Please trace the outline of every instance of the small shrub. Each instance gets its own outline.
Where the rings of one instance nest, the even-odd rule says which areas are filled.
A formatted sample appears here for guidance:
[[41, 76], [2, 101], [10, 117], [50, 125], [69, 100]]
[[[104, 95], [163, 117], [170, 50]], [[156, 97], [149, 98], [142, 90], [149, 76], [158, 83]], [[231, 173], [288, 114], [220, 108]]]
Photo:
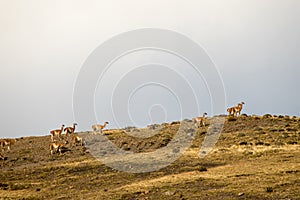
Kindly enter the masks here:
[[270, 114], [267, 114], [263, 115], [263, 118], [272, 118], [272, 115]]
[[288, 138], [289, 136], [289, 134], [285, 132], [285, 133], [282, 134], [283, 139], [284, 138]]
[[27, 185], [17, 184], [13, 184], [15, 185], [10, 185], [10, 190], [21, 190], [29, 188], [29, 186]]
[[230, 122], [238, 120], [234, 117], [229, 117], [228, 120]]
[[202, 131], [201, 130], [200, 135], [204, 135], [208, 132], [205, 131]]
[[283, 144], [281, 141], [277, 141], [275, 144], [275, 145], [280, 146], [284, 145]]
[[253, 130], [256, 131], [260, 131], [264, 129], [261, 127], [257, 127]]
[[287, 144], [293, 145], [297, 144], [297, 141], [288, 141]]
[[271, 128], [270, 131], [272, 132], [276, 132], [278, 130], [274, 128]]
[[6, 188], [8, 187], [8, 184], [2, 183], [0, 181], [0, 188], [3, 188], [1, 189]]
[[240, 133], [239, 132], [238, 137], [243, 137], [247, 135], [244, 133]]
[[294, 128], [288, 128], [285, 130], [295, 132], [298, 130]]
[[266, 192], [270, 192], [268, 193], [273, 192], [273, 188], [271, 187], [267, 187], [266, 190]]
[[112, 135], [108, 135], [107, 138], [110, 140], [114, 140], [115, 139]]
[[198, 171], [203, 172], [203, 171], [207, 171], [207, 168], [203, 166], [200, 166], [198, 170]]
[[260, 117], [256, 115], [252, 115], [252, 118], [257, 120], [261, 118]]
[[259, 131], [256, 133], [261, 134], [265, 134], [265, 132], [263, 131]]
[[254, 144], [256, 145], [264, 145], [264, 142], [259, 141]]

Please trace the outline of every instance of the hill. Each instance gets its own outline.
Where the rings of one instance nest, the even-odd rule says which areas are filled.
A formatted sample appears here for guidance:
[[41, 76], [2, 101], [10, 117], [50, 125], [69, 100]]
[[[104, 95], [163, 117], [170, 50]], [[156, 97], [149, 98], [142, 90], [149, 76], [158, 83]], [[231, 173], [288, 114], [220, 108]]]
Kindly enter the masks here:
[[[64, 147], [62, 155], [57, 154], [51, 155], [49, 150], [50, 136], [18, 138], [17, 142], [12, 146], [11, 151], [1, 151], [4, 157], [0, 162], [0, 199], [150, 199], [300, 199], [300, 118], [296, 117], [267, 115], [263, 116], [251, 116], [243, 115], [237, 118], [227, 118], [220, 137], [212, 152], [202, 159], [198, 157], [200, 146], [206, 136], [209, 126], [199, 128], [195, 135], [193, 143], [181, 157], [169, 166], [153, 172], [139, 173], [129, 173], [115, 170], [105, 165], [92, 156], [90, 150], [83, 146], [74, 145], [70, 142]], [[138, 153], [147, 152], [152, 152], [167, 145], [175, 135], [180, 126], [179, 121], [167, 124], [154, 125], [144, 129], [130, 128], [104, 131], [105, 136], [113, 143], [124, 150]], [[125, 132], [132, 132], [132, 134], [146, 133], [158, 128], [159, 133], [148, 138], [141, 138], [130, 136]], [[78, 133], [83, 137], [87, 137], [93, 132]]]

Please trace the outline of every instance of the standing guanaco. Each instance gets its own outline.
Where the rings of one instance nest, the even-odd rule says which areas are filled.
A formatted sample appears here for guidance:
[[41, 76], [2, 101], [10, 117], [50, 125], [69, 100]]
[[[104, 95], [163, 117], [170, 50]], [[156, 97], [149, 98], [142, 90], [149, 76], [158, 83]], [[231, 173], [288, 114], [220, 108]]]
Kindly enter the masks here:
[[76, 135], [72, 135], [73, 143], [74, 145], [75, 143], [75, 147], [77, 143], [80, 143], [81, 146], [83, 146], [83, 141], [82, 137], [80, 137]]
[[65, 125], [63, 124], [61, 127], [61, 129], [54, 130], [50, 131], [51, 139], [52, 143], [54, 140], [54, 136], [57, 135], [58, 135], [59, 140], [61, 137], [61, 135], [63, 131]]
[[100, 131], [102, 134], [102, 130], [105, 128], [108, 123], [109, 125], [109, 122], [106, 122], [102, 125], [98, 124], [92, 125], [92, 129], [95, 131]]
[[205, 113], [203, 113], [202, 117], [197, 117], [193, 118], [193, 122], [195, 123], [195, 127], [198, 128], [199, 128], [199, 124], [201, 126], [205, 126], [205, 119], [207, 115], [206, 111]]
[[239, 105], [233, 108], [235, 108], [235, 112], [234, 110], [236, 116], [240, 115], [242, 109], [244, 104], [246, 103], [242, 102], [238, 104]]
[[227, 109], [228, 115], [231, 116], [231, 115], [234, 116], [235, 114], [235, 107], [231, 107]]
[[78, 123], [73, 123], [73, 127], [66, 127], [64, 130], [64, 131], [66, 134], [66, 135], [70, 134], [74, 134], [77, 124]]
[[243, 105], [246, 103], [242, 102], [240, 103], [236, 106], [228, 108], [227, 111], [229, 116], [236, 116], [240, 115], [241, 109], [242, 111]]
[[66, 140], [64, 143], [56, 142], [54, 142], [49, 145], [50, 149], [50, 154], [52, 155], [54, 153], [59, 152], [61, 154], [63, 153], [61, 152], [64, 145], [68, 143]]

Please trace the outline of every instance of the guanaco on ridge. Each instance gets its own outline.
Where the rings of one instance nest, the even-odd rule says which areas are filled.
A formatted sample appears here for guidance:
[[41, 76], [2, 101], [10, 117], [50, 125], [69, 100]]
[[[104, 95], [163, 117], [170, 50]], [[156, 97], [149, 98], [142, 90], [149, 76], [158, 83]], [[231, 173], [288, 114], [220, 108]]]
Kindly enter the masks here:
[[236, 116], [240, 115], [242, 109], [244, 104], [246, 103], [242, 102], [240, 103], [236, 106], [228, 108], [227, 111], [229, 116]]
[[61, 127], [61, 129], [54, 130], [50, 131], [51, 139], [52, 143], [54, 140], [54, 136], [57, 135], [60, 140], [61, 136], [61, 135], [63, 131], [65, 125], [63, 124]]
[[195, 127], [198, 128], [199, 128], [199, 124], [201, 126], [205, 126], [205, 119], [207, 115], [207, 114], [205, 111], [202, 116], [203, 117], [197, 117], [193, 118], [193, 122], [195, 123]]
[[242, 102], [238, 104], [239, 105], [233, 108], [235, 108], [235, 112], [236, 116], [240, 115], [242, 109], [244, 104], [246, 103]]
[[92, 129], [95, 131], [100, 131], [102, 134], [102, 130], [107, 126], [108, 123], [109, 125], [109, 122], [106, 122], [102, 125], [98, 124], [92, 125]]
[[66, 135], [70, 134], [74, 134], [77, 124], [78, 123], [73, 123], [73, 127], [68, 127], [64, 128], [64, 133], [65, 131]]

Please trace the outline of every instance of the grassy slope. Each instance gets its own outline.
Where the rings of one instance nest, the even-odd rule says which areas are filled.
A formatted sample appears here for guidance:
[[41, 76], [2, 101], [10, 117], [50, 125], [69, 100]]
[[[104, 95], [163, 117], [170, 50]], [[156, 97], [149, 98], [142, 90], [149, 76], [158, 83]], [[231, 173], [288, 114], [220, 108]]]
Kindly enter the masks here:
[[[291, 119], [287, 117], [277, 118], [249, 117], [241, 116], [237, 120], [231, 119], [226, 121], [222, 134], [213, 151], [203, 159], [198, 158], [199, 148], [206, 134], [207, 127], [200, 128], [196, 135], [193, 145], [175, 162], [169, 166], [158, 171], [147, 173], [134, 174], [117, 171], [106, 166], [95, 159], [84, 147], [68, 145], [63, 155], [49, 155], [49, 149], [50, 137], [27, 137], [19, 140], [12, 148], [11, 152], [3, 152], [7, 159], [0, 161], [0, 199], [83, 199], [212, 199], [300, 199], [300, 118]], [[166, 145], [177, 131], [179, 123], [161, 125], [161, 132], [157, 135], [146, 139], [129, 137], [123, 130], [108, 130], [104, 133], [119, 147], [136, 152], [152, 151]], [[138, 132], [150, 130], [145, 129], [133, 130]]]

